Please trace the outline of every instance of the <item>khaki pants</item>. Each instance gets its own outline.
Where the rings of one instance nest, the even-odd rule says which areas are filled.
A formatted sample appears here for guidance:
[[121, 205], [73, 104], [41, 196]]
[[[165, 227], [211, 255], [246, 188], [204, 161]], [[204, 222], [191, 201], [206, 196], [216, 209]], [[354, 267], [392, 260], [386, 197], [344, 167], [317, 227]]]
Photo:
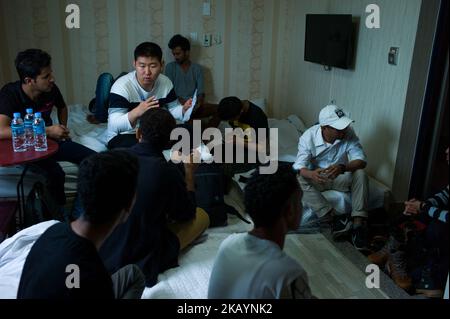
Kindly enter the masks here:
[[201, 208], [197, 208], [195, 218], [190, 221], [181, 223], [174, 223], [168, 225], [169, 229], [178, 237], [180, 244], [180, 250], [184, 249], [203, 233], [209, 226], [209, 215]]
[[299, 175], [298, 180], [303, 191], [303, 203], [311, 208], [316, 215], [320, 218], [326, 215], [333, 208], [329, 202], [325, 198], [321, 192], [329, 190], [334, 190], [344, 192], [351, 192], [352, 206], [351, 217], [368, 217], [368, 178], [364, 170], [358, 170], [352, 173], [347, 172], [339, 176], [335, 179], [322, 184], [318, 184]]

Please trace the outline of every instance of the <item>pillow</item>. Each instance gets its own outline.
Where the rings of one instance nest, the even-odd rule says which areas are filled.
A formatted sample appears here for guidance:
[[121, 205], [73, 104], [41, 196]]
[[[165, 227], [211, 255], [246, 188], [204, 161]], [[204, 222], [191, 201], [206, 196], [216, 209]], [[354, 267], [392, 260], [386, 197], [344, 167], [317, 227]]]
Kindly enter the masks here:
[[304, 123], [297, 115], [291, 115], [287, 117], [287, 120], [296, 127], [300, 134], [303, 134], [307, 129], [306, 125]]

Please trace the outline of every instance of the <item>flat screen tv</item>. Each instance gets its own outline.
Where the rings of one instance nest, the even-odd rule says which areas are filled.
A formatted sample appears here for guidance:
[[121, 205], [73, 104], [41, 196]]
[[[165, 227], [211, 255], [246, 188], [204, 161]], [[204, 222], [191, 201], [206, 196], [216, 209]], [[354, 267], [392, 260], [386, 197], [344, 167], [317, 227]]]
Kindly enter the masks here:
[[304, 60], [315, 63], [321, 64], [328, 67], [335, 67], [344, 69], [348, 69], [352, 66], [353, 60], [353, 30], [352, 15], [348, 14], [306, 14], [306, 21], [305, 47], [304, 56]]

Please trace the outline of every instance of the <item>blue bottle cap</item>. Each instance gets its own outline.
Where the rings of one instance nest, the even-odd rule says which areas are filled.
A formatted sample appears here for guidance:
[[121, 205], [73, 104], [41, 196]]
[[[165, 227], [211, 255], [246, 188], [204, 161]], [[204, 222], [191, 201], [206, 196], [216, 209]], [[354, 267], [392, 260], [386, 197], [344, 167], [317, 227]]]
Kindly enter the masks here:
[[40, 112], [36, 112], [35, 115], [35, 117], [41, 117], [41, 113]]
[[28, 108], [27, 110], [26, 108], [26, 113], [28, 114], [32, 114], [33, 113], [33, 109], [32, 108]]
[[21, 114], [17, 112], [15, 113], [13, 113], [13, 117], [16, 118], [20, 118]]

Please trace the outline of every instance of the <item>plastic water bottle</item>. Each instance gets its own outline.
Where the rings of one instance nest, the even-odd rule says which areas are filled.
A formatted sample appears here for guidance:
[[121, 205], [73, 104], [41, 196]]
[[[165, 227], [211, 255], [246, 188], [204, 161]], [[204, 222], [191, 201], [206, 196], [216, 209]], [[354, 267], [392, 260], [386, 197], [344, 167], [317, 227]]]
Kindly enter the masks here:
[[42, 119], [42, 116], [40, 112], [36, 112], [38, 113], [35, 113], [35, 118], [33, 123], [34, 139], [34, 147], [35, 151], [47, 151], [48, 147], [47, 148], [46, 128], [44, 119]]
[[23, 120], [20, 118], [21, 114], [19, 113], [14, 113], [13, 115], [13, 119], [11, 123], [12, 140], [13, 148], [14, 152], [22, 152], [26, 151], [25, 136], [25, 132]]
[[25, 134], [25, 142], [27, 147], [31, 148], [34, 144], [34, 135], [33, 126], [34, 118], [33, 109], [29, 108], [27, 109], [26, 110], [26, 114], [24, 118]]

